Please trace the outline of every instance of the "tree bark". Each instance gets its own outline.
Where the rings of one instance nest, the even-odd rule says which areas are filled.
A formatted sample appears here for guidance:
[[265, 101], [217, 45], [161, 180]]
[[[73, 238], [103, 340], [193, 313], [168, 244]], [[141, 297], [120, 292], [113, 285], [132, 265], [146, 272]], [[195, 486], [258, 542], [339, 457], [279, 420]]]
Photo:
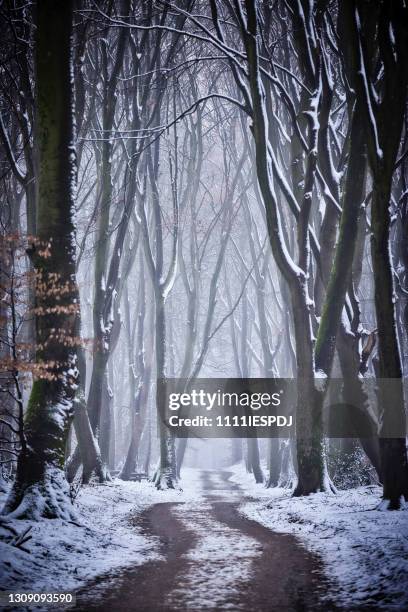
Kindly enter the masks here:
[[[378, 372], [380, 380], [379, 399], [382, 414], [380, 441], [383, 483], [383, 496], [391, 510], [399, 508], [403, 497], [408, 500], [408, 467], [406, 447], [406, 420], [402, 379], [402, 365], [397, 330], [395, 304], [394, 271], [391, 257], [390, 240], [391, 217], [390, 212], [392, 183], [400, 142], [408, 91], [408, 75], [406, 69], [408, 58], [408, 39], [406, 25], [408, 17], [408, 8], [403, 0], [397, 0], [392, 3], [379, 3], [377, 12], [369, 11], [364, 3], [354, 0], [350, 17], [350, 23], [357, 41], [360, 61], [357, 74], [357, 95], [372, 113], [370, 117], [366, 114], [363, 128], [368, 144], [369, 158], [373, 181], [371, 227], [372, 231], [371, 253], [374, 273], [375, 305], [378, 330], [378, 353], [379, 359]], [[366, 85], [366, 79], [373, 83], [377, 73], [371, 74], [373, 61], [370, 52], [370, 42], [364, 34], [365, 22], [376, 31], [379, 53], [384, 68], [381, 101], [374, 104]], [[387, 387], [392, 384], [392, 401], [387, 396]], [[397, 430], [401, 432], [401, 437], [391, 437], [390, 432]], [[358, 14], [363, 27], [356, 20]]]
[[75, 157], [73, 146], [73, 108], [71, 70], [72, 3], [52, 0], [44, 0], [37, 6], [37, 37], [36, 60], [37, 96], [37, 127], [36, 136], [39, 159], [37, 243], [32, 254], [36, 275], [36, 332], [38, 373], [33, 386], [25, 419], [25, 429], [27, 448], [19, 457], [15, 481], [3, 511], [19, 518], [72, 518], [75, 514], [70, 500], [68, 487], [63, 470], [67, 433], [73, 414], [73, 404], [77, 383], [75, 322], [79, 314], [79, 298], [75, 274], [75, 229], [73, 223], [73, 190], [76, 178]]

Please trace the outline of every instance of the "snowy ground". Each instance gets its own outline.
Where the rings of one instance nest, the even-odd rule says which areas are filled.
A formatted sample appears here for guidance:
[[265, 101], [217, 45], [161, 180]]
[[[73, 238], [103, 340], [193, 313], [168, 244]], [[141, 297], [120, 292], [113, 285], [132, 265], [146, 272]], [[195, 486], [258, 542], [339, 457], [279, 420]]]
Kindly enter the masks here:
[[315, 494], [305, 498], [293, 498], [288, 490], [280, 489], [267, 490], [261, 485], [256, 485], [242, 466], [234, 466], [232, 481], [240, 483], [247, 495], [257, 500], [243, 504], [240, 509], [244, 515], [275, 531], [293, 534], [302, 540], [306, 548], [319, 554], [326, 566], [328, 575], [336, 581], [338, 586], [337, 595], [338, 601], [350, 609], [363, 607], [408, 610], [408, 510], [385, 512], [377, 509], [381, 498], [381, 489], [377, 487], [362, 487], [346, 491], [340, 491], [337, 495]]
[[[192, 571], [186, 577], [182, 588], [173, 592], [173, 596], [191, 606], [188, 596], [192, 591], [190, 579], [195, 581], [195, 593], [201, 591], [203, 608], [207, 599], [216, 600], [218, 584], [214, 577], [214, 569], [225, 567], [226, 575], [221, 576], [224, 587], [235, 580], [237, 570], [244, 579], [250, 570], [247, 560], [260, 554], [256, 544], [225, 526], [221, 529], [207, 513], [208, 500], [204, 499], [198, 470], [184, 470], [182, 483], [183, 491], [157, 491], [149, 482], [129, 483], [117, 480], [111, 484], [82, 487], [76, 502], [81, 520], [80, 526], [56, 520], [46, 520], [32, 524], [32, 539], [25, 544], [26, 552], [0, 542], [0, 588], [9, 590], [54, 591], [75, 590], [97, 575], [115, 571], [127, 565], [139, 565], [159, 557], [159, 541], [152, 537], [147, 538], [135, 524], [134, 517], [154, 504], [164, 502], [184, 502], [174, 510], [178, 519], [197, 534], [197, 545], [187, 554]], [[263, 485], [257, 485], [242, 466], [234, 466], [231, 480], [242, 487], [229, 494], [231, 502], [245, 499], [240, 507], [241, 513], [274, 531], [293, 534], [301, 540], [306, 548], [321, 555], [327, 574], [337, 584], [336, 597], [348, 609], [408, 609], [408, 511], [386, 512], [377, 510], [381, 493], [379, 487], [362, 487], [335, 495], [317, 494], [304, 498], [292, 498], [289, 491], [282, 489], [265, 489]], [[30, 523], [25, 521], [14, 521], [13, 526], [21, 533]]]
[[57, 591], [65, 591], [74, 590], [96, 575], [130, 564], [137, 565], [157, 557], [158, 542], [151, 538], [147, 539], [133, 523], [129, 526], [129, 516], [133, 517], [155, 503], [166, 501], [185, 501], [189, 495], [180, 491], [157, 491], [150, 482], [136, 483], [117, 480], [110, 484], [87, 486], [82, 488], [75, 502], [81, 522], [80, 526], [57, 520], [45, 520], [35, 523], [17, 520], [12, 522], [13, 527], [20, 533], [31, 524], [32, 539], [25, 544], [26, 552], [0, 541], [0, 588], [10, 590], [22, 589], [40, 592], [48, 590]]
[[[234, 604], [233, 608], [228, 602], [229, 597], [244, 588], [251, 578], [253, 561], [262, 554], [262, 546], [253, 538], [215, 519], [212, 515], [211, 503], [205, 498], [175, 507], [175, 515], [187, 529], [194, 532], [197, 542], [187, 555], [189, 570], [183, 577], [181, 584], [171, 592], [168, 601], [169, 608], [188, 610], [219, 610], [238, 609]], [[211, 496], [217, 501], [225, 500], [238, 502], [242, 497], [242, 492], [225, 490], [217, 473], [213, 472], [210, 479], [217, 489], [211, 491]], [[183, 473], [190, 483], [194, 474], [191, 470]]]

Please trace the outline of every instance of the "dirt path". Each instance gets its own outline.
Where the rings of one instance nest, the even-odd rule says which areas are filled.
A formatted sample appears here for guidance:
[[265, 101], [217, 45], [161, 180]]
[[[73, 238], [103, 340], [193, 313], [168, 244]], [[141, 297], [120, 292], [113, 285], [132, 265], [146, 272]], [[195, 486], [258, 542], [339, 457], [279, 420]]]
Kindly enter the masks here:
[[263, 612], [335, 611], [336, 607], [329, 601], [321, 602], [320, 595], [326, 592], [328, 585], [319, 559], [307, 551], [293, 536], [275, 533], [240, 515], [237, 509], [244, 498], [239, 486], [230, 482], [228, 472], [217, 473], [202, 471], [204, 495], [198, 502], [183, 504], [157, 504], [136, 520], [139, 525], [141, 518], [144, 534], [160, 538], [162, 559], [119, 572], [112, 576], [102, 576], [77, 594], [77, 610], [124, 611], [170, 611], [229, 610]]

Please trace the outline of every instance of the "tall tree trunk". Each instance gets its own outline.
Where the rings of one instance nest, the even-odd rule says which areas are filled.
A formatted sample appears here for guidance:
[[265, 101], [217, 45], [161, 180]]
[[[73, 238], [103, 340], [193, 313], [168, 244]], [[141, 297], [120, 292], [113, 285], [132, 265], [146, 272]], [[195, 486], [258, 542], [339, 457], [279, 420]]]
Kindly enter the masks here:
[[82, 482], [87, 484], [94, 475], [100, 483], [108, 479], [105, 466], [103, 464], [99, 447], [98, 442], [94, 435], [89, 421], [86, 402], [83, 394], [79, 394], [75, 410], [74, 424], [75, 432], [78, 444], [73, 454], [67, 464], [66, 472], [68, 481], [72, 482], [82, 462], [83, 469], [82, 474]]
[[117, 437], [116, 430], [117, 424], [115, 406], [115, 397], [112, 389], [114, 385], [114, 375], [113, 364], [112, 359], [108, 365], [108, 383], [111, 388], [110, 396], [111, 402], [111, 411], [110, 432], [110, 436], [108, 454], [108, 458], [107, 463], [109, 470], [116, 470], [116, 441]]
[[165, 347], [166, 338], [165, 303], [160, 288], [155, 292], [156, 340], [156, 374], [157, 378], [156, 395], [157, 414], [159, 421], [158, 426], [160, 434], [160, 457], [158, 469], [155, 478], [155, 484], [158, 489], [174, 488], [174, 484], [177, 476], [176, 469], [175, 441], [174, 436], [166, 425], [164, 420], [165, 412], [165, 368], [166, 346]]
[[149, 414], [147, 418], [146, 429], [148, 430], [146, 431], [147, 439], [146, 452], [143, 464], [143, 472], [148, 475], [149, 473], [151, 453], [151, 415]]
[[183, 464], [184, 459], [187, 448], [188, 442], [188, 438], [180, 438], [178, 441], [176, 451], [176, 463], [177, 477], [180, 478], [181, 474], [181, 468]]
[[[129, 480], [132, 473], [136, 467], [141, 436], [147, 413], [151, 377], [154, 346], [154, 316], [151, 317], [148, 328], [145, 323], [146, 315], [146, 297], [144, 272], [143, 255], [141, 255], [140, 272], [139, 297], [137, 304], [137, 329], [136, 340], [132, 334], [133, 346], [128, 346], [129, 372], [131, 383], [130, 403], [131, 413], [131, 436], [126, 459], [120, 474], [121, 480]], [[130, 327], [130, 316], [129, 303], [126, 294], [125, 314], [128, 330]], [[136, 380], [138, 380], [138, 386], [136, 390]]]
[[[86, 364], [85, 353], [83, 347], [79, 345], [77, 353], [78, 357], [79, 384], [73, 424], [77, 441], [77, 445], [74, 451], [66, 463], [66, 476], [69, 483], [73, 481], [82, 463], [83, 468], [82, 473], [82, 482], [87, 484], [93, 475], [102, 483], [107, 477], [106, 471], [103, 466], [98, 442], [93, 433], [89, 419], [85, 398], [86, 378]], [[79, 318], [77, 321], [76, 336], [80, 337], [81, 332]]]
[[[408, 47], [407, 30], [408, 8], [403, 0], [397, 0], [391, 3], [377, 3], [375, 12], [358, 0], [347, 4], [349, 28], [353, 35], [354, 52], [358, 58], [355, 74], [357, 98], [367, 108], [362, 126], [367, 143], [373, 182], [371, 224], [372, 233], [371, 254], [373, 264], [376, 314], [378, 330], [378, 348], [379, 362], [378, 373], [380, 380], [379, 398], [381, 411], [380, 445], [383, 482], [383, 496], [391, 510], [399, 507], [403, 497], [408, 498], [408, 471], [406, 445], [406, 420], [402, 379], [402, 368], [396, 321], [394, 275], [390, 246], [391, 217], [390, 212], [392, 182], [399, 148], [408, 92], [408, 76], [406, 68], [408, 60]], [[367, 37], [367, 32], [375, 32], [380, 58], [383, 66], [381, 98], [378, 102], [372, 100], [372, 93], [366, 82], [373, 83], [377, 77], [377, 63], [372, 60], [372, 36]], [[387, 390], [389, 384], [393, 392], [391, 401]], [[397, 430], [401, 432], [400, 437], [391, 437]]]
[[[268, 119], [266, 114], [264, 90], [261, 86], [260, 63], [258, 48], [258, 17], [256, 3], [252, 0], [246, 0], [247, 16], [247, 27], [243, 33], [248, 62], [249, 80], [252, 108], [253, 133], [255, 142], [257, 177], [265, 208], [268, 233], [272, 252], [279, 269], [289, 286], [293, 310], [297, 361], [298, 401], [296, 424], [297, 432], [298, 468], [298, 485], [294, 494], [303, 495], [329, 488], [326, 475], [324, 447], [322, 441], [321, 406], [314, 384], [313, 338], [311, 324], [310, 302], [308, 298], [307, 273], [306, 265], [308, 249], [302, 244], [301, 264], [298, 268], [291, 258], [284, 243], [281, 220], [277, 205], [271, 173], [271, 164], [273, 153], [268, 140]], [[310, 209], [314, 161], [314, 147], [311, 147], [308, 162], [308, 171], [303, 194], [304, 204], [299, 224], [299, 236], [302, 243], [308, 240], [308, 217], [307, 210]]]
[[260, 463], [260, 458], [258, 440], [255, 436], [254, 438], [249, 438], [247, 442], [248, 444], [248, 461], [251, 467], [251, 472], [253, 473], [254, 477], [256, 483], [264, 483], [264, 478]]
[[[402, 435], [406, 428], [401, 361], [396, 326], [395, 300], [394, 283], [389, 241], [390, 229], [390, 217], [389, 210], [392, 175], [384, 173], [376, 178], [373, 191], [372, 212], [372, 256], [375, 285], [375, 303], [377, 318], [379, 345], [379, 374], [381, 379], [391, 379], [393, 387], [392, 402], [387, 397], [387, 385], [380, 382], [379, 399], [382, 410], [382, 422], [380, 443], [383, 483], [383, 498], [389, 501], [389, 509], [399, 509], [402, 496], [408, 500], [408, 473], [406, 439]], [[396, 425], [401, 433], [401, 437], [393, 438], [388, 437], [390, 429], [395, 431]]]
[[[37, 94], [37, 126], [36, 135], [39, 160], [37, 243], [32, 254], [36, 275], [36, 334], [38, 371], [31, 394], [25, 420], [26, 450], [19, 455], [16, 478], [3, 512], [21, 518], [71, 518], [74, 514], [63, 469], [67, 433], [73, 414], [73, 404], [77, 383], [75, 323], [79, 313], [79, 298], [75, 274], [75, 229], [73, 223], [73, 190], [76, 176], [73, 145], [73, 112], [71, 64], [72, 3], [52, 0], [43, 0], [37, 6], [37, 37], [36, 60]], [[57, 331], [50, 335], [51, 328]]]
[[[250, 331], [248, 312], [248, 299], [245, 291], [242, 297], [242, 319], [240, 339], [241, 343], [241, 368], [242, 376], [246, 378], [250, 376], [250, 366], [248, 358], [248, 346]], [[262, 483], [264, 478], [260, 462], [259, 446], [257, 437], [253, 437], [247, 439], [248, 459], [248, 464], [253, 475], [256, 483]]]
[[105, 369], [103, 380], [102, 402], [100, 420], [100, 432], [99, 441], [102, 460], [109, 470], [109, 459], [112, 433], [113, 410], [112, 401], [113, 399], [112, 390], [109, 384], [108, 373]]
[[[108, 265], [110, 238], [110, 221], [113, 190], [113, 142], [111, 135], [114, 123], [117, 99], [116, 92], [117, 82], [123, 63], [124, 54], [128, 33], [127, 28], [122, 28], [118, 36], [118, 41], [113, 65], [109, 75], [109, 52], [106, 39], [102, 41], [101, 49], [102, 53], [103, 91], [103, 107], [102, 128], [103, 138], [99, 182], [99, 211], [97, 245], [95, 257], [94, 280], [93, 324], [94, 334], [94, 355], [91, 379], [87, 402], [89, 417], [93, 432], [99, 439], [101, 424], [101, 417], [106, 369], [110, 354], [113, 352], [112, 330], [116, 322], [111, 293], [118, 281], [120, 257], [118, 254], [118, 246], [115, 242], [110, 265]], [[120, 228], [116, 236], [116, 242], [121, 232], [125, 233], [130, 214], [121, 219]], [[129, 3], [125, 2], [124, 7], [127, 13]], [[108, 453], [109, 442], [104, 449]]]
[[271, 488], [277, 486], [279, 481], [281, 464], [280, 442], [279, 438], [272, 438], [269, 440], [268, 457], [268, 464], [269, 472], [268, 477], [266, 483], [266, 488]]
[[150, 368], [147, 368], [139, 385], [137, 396], [134, 401], [134, 406], [132, 406], [133, 413], [131, 438], [128, 449], [125, 461], [119, 477], [123, 480], [130, 480], [131, 474], [135, 471], [137, 464], [139, 450], [139, 446], [142, 434], [143, 426], [146, 417], [150, 383]]

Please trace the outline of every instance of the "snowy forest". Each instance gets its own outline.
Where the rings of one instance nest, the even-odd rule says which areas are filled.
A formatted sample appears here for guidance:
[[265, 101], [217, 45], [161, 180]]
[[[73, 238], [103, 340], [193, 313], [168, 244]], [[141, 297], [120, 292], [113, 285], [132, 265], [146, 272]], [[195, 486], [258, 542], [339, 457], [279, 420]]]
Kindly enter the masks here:
[[[46, 593], [75, 594], [59, 601], [81, 610], [406, 610], [408, 606], [408, 470], [406, 436], [408, 349], [408, 7], [403, 0], [4, 0], [0, 1], [0, 529], [1, 604], [14, 609], [51, 609]], [[294, 379], [297, 386], [293, 430], [285, 437], [177, 437], [162, 419], [163, 381], [182, 379], [187, 390], [201, 379]], [[326, 437], [323, 412], [332, 380], [341, 380], [341, 402], [350, 437]]]

